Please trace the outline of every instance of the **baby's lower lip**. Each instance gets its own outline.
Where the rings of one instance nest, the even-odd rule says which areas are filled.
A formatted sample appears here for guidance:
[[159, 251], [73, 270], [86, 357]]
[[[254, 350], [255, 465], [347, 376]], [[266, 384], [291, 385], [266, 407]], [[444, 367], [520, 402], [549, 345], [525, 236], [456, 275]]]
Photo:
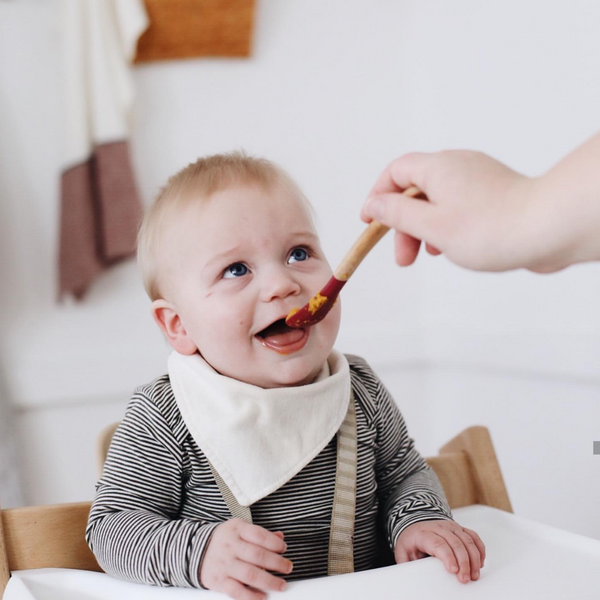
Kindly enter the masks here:
[[307, 343], [309, 336], [310, 328], [304, 329], [297, 329], [283, 335], [277, 335], [264, 338], [256, 335], [256, 339], [266, 348], [281, 354], [288, 355], [300, 351]]

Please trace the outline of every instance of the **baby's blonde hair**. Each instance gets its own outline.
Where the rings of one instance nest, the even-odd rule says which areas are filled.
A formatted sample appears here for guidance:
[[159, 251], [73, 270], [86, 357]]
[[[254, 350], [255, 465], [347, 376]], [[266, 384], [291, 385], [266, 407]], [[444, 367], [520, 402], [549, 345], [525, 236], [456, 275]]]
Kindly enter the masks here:
[[259, 185], [266, 190], [279, 183], [284, 185], [292, 193], [307, 203], [312, 217], [312, 207], [298, 186], [282, 168], [267, 159], [249, 156], [240, 150], [232, 153], [217, 154], [200, 158], [183, 169], [170, 178], [146, 213], [139, 230], [137, 251], [138, 261], [146, 291], [152, 301], [162, 297], [158, 280], [157, 254], [160, 250], [160, 238], [170, 215], [194, 201], [204, 201], [216, 192], [239, 185]]

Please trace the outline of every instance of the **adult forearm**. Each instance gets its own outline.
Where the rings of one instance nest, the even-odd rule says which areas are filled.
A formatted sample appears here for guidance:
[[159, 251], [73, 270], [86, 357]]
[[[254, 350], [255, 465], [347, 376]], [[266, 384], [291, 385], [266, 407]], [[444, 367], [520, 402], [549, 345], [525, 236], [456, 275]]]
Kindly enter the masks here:
[[528, 207], [528, 214], [526, 222], [530, 238], [537, 246], [536, 252], [540, 257], [533, 266], [535, 270], [552, 271], [575, 263], [600, 260], [600, 133], [598, 133], [567, 156], [546, 173], [534, 181], [532, 189], [533, 196]]

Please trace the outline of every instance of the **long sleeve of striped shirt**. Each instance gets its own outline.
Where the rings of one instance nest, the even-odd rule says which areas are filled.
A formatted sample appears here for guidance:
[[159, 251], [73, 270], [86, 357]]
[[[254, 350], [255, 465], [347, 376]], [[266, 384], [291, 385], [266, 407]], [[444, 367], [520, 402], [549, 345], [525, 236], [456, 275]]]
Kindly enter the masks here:
[[[355, 395], [371, 398], [372, 410], [371, 416], [376, 430], [375, 453], [375, 468], [381, 515], [389, 548], [393, 552], [397, 539], [404, 529], [414, 523], [427, 520], [451, 520], [452, 516], [442, 488], [436, 475], [416, 449], [413, 439], [409, 437], [406, 425], [395, 402], [383, 384], [362, 358], [348, 355], [352, 370]], [[365, 385], [364, 394], [356, 394], [356, 388], [360, 388]]]
[[119, 578], [161, 586], [200, 587], [199, 570], [204, 550], [217, 523], [210, 523], [199, 519], [181, 518], [180, 513], [185, 490], [182, 448], [178, 444], [167, 420], [156, 404], [148, 401], [142, 390], [135, 394], [123, 420], [113, 438], [102, 476], [97, 485], [96, 497], [89, 517], [86, 538], [100, 565], [105, 571]]
[[[125, 416], [113, 439], [89, 518], [86, 538], [100, 565], [106, 572], [120, 578], [150, 584], [200, 587], [199, 568], [214, 528], [232, 517], [214, 480], [206, 458], [189, 433], [177, 408], [169, 379], [166, 375], [136, 390]], [[452, 518], [436, 477], [416, 450], [396, 405], [383, 385], [363, 359], [348, 355], [357, 416], [357, 487], [354, 547], [355, 570], [365, 570], [380, 565], [382, 546], [392, 551], [396, 540], [404, 528], [417, 521]], [[337, 457], [335, 436], [319, 455], [283, 486], [251, 506], [253, 522], [272, 531], [283, 531], [288, 548], [286, 555], [294, 564], [294, 572], [284, 577], [289, 580], [326, 575], [330, 525]]]

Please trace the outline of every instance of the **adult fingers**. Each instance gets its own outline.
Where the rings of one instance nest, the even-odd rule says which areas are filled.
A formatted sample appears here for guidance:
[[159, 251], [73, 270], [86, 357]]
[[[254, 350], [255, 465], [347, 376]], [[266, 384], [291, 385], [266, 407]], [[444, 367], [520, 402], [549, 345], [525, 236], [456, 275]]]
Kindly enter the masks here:
[[370, 218], [377, 220], [394, 229], [419, 240], [424, 240], [439, 249], [440, 244], [438, 239], [439, 234], [435, 225], [437, 207], [433, 206], [427, 201], [410, 198], [400, 193], [386, 193], [372, 196], [368, 199], [364, 209], [365, 214]]
[[401, 266], [408, 266], [414, 263], [417, 257], [421, 245], [421, 241], [401, 232], [396, 231], [394, 240], [395, 248], [395, 259], [397, 264]]
[[271, 571], [287, 574], [292, 573], [293, 565], [291, 561], [280, 554], [267, 550], [263, 547], [248, 543], [242, 541], [237, 550], [237, 554], [238, 558], [246, 562], [262, 568]]
[[437, 256], [442, 254], [442, 252], [435, 247], [427, 243], [426, 244], [426, 249], [429, 254], [433, 256]]
[[287, 550], [287, 545], [280, 536], [262, 527], [244, 522], [240, 523], [239, 532], [240, 538], [247, 542], [263, 547], [273, 552], [283, 553]]
[[230, 576], [238, 581], [258, 590], [264, 590], [283, 591], [286, 586], [286, 582], [282, 578], [277, 577], [258, 567], [240, 560], [238, 560], [233, 563], [229, 572]]
[[231, 578], [227, 578], [217, 591], [221, 592], [234, 599], [235, 600], [265, 600], [267, 596], [264, 592], [257, 590], [250, 589], [238, 581]]
[[409, 153], [395, 160], [386, 167], [377, 180], [371, 191], [370, 195], [383, 193], [394, 192], [406, 189], [412, 185], [415, 185], [425, 192], [426, 182], [426, 173], [432, 159], [433, 154], [425, 153]]

